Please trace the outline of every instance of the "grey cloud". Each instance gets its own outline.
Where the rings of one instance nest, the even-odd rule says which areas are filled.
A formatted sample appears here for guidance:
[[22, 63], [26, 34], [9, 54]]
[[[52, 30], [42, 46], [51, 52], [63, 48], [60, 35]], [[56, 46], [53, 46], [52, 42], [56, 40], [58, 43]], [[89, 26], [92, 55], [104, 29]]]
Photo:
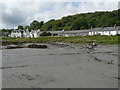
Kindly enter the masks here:
[[16, 10], [15, 10], [11, 12], [13, 13], [12, 14], [8, 14], [4, 12], [2, 14], [2, 22], [7, 24], [8, 25], [15, 25], [19, 24], [23, 22], [25, 18], [22, 14], [20, 14], [22, 13]]
[[[41, 21], [42, 20], [47, 21], [51, 19], [51, 18], [58, 19], [64, 16], [70, 15], [78, 13], [89, 12], [87, 11], [92, 12], [98, 10], [98, 11], [101, 10], [109, 10], [117, 8], [115, 7], [119, 8], [116, 5], [116, 3], [112, 4], [114, 3], [100, 3], [100, 4], [97, 2], [92, 3], [94, 2], [79, 3], [75, 4], [77, 3], [72, 3], [72, 6], [71, 3], [66, 3], [62, 2], [56, 3], [52, 2], [54, 3], [48, 3], [50, 2], [45, 3], [41, 2], [37, 3], [33, 2], [28, 2], [24, 3], [26, 2], [18, 3], [19, 2], [14, 3], [14, 1], [10, 3], [9, 2], [2, 4], [2, 19], [4, 26], [10, 28], [8, 27], [12, 28], [15, 27], [19, 25], [24, 25], [28, 24], [27, 25], [31, 23], [34, 19]], [[119, 7], [120, 9], [120, 5], [119, 3]], [[7, 10], [9, 11], [6, 11]]]
[[24, 12], [20, 11], [18, 8], [14, 8], [10, 9], [10, 12], [12, 13], [8, 13], [5, 11], [6, 7], [4, 6], [2, 9], [2, 23], [4, 23], [8, 26], [6, 27], [13, 27], [23, 23], [26, 18], [26, 14], [25, 16]]
[[120, 9], [120, 0], [118, 3], [118, 9]]

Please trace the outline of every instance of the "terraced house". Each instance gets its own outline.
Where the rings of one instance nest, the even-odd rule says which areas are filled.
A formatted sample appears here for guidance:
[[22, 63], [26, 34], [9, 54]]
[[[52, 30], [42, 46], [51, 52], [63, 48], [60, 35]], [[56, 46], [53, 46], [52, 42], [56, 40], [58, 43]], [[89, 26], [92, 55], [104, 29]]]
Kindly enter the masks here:
[[68, 36], [66, 37], [71, 36], [80, 36], [93, 35], [109, 35], [107, 36], [112, 35], [116, 35], [120, 34], [120, 26], [113, 26], [115, 27], [110, 27], [98, 28], [94, 28], [82, 30], [78, 30], [64, 31], [65, 30], [57, 31], [50, 31], [50, 33], [57, 34], [59, 36]]
[[40, 33], [40, 30], [30, 30], [26, 29], [28, 30], [13, 30], [10, 35], [10, 37], [26, 37], [35, 38], [39, 37]]
[[[75, 30], [67, 31], [63, 30], [55, 31], [46, 31], [49, 32], [53, 35], [54, 34], [56, 34], [58, 36], [64, 36], [68, 37], [69, 36], [79, 36], [94, 35], [109, 35], [107, 36], [112, 35], [116, 35], [120, 34], [120, 26], [116, 26], [114, 27], [110, 27], [98, 28], [94, 28], [83, 30]], [[10, 35], [10, 37], [26, 37], [35, 38], [39, 37], [42, 32], [39, 30], [13, 30]]]

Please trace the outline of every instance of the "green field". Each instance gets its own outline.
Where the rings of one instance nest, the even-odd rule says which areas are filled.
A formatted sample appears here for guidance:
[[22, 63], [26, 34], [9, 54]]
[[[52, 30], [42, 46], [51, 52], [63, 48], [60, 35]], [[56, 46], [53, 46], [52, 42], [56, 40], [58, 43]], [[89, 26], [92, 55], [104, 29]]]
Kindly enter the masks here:
[[120, 44], [119, 38], [120, 36], [101, 36], [97, 35], [99, 36], [79, 36], [65, 37], [46, 37], [32, 38], [12, 38], [8, 37], [6, 38], [2, 38], [3, 41], [6, 41], [10, 43], [11, 42], [19, 42], [17, 43], [23, 42], [27, 42], [25, 43], [29, 42], [38, 43], [42, 43], [57, 42], [55, 41], [61, 42], [65, 42], [77, 44], [88, 44], [94, 42], [104, 45], [111, 44]]

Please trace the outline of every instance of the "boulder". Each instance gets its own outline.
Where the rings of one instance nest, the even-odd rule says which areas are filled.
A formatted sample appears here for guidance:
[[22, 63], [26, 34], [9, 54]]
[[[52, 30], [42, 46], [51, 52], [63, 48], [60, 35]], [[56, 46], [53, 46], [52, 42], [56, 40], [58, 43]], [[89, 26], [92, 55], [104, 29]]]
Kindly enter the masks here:
[[43, 45], [31, 44], [33, 45], [28, 45], [28, 48], [47, 48], [47, 45]]
[[13, 49], [22, 48], [24, 47], [17, 45], [19, 46], [8, 46], [4, 49]]

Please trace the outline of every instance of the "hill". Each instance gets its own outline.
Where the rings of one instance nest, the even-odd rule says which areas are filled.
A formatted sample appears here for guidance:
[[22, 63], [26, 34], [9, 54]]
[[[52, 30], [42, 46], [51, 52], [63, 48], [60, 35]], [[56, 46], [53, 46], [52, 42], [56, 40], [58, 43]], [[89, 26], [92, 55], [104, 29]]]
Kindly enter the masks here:
[[53, 19], [48, 21], [49, 22], [44, 23], [43, 21], [39, 22], [40, 21], [35, 21], [35, 20], [30, 24], [29, 29], [39, 29], [43, 31], [59, 30], [63, 30], [61, 29], [68, 30], [76, 30], [87, 29], [91, 27], [92, 26], [93, 28], [102, 27], [100, 26], [106, 27], [110, 27], [116, 25], [114, 24], [119, 25], [120, 25], [120, 20], [118, 16], [119, 14], [119, 10], [113, 10], [115, 11], [107, 12], [109, 11], [103, 12], [99, 12], [89, 13], [85, 13], [73, 15], [64, 17], [58, 20]]
[[109, 11], [93, 12], [95, 13], [90, 12], [92, 13], [84, 13], [72, 15], [67, 16], [57, 20], [53, 19], [49, 20], [49, 21], [44, 23], [44, 21], [38, 21], [34, 20], [34, 21], [30, 23], [30, 25], [24, 27], [20, 25], [19, 24], [18, 29], [24, 29], [35, 30], [40, 29], [42, 31], [46, 31], [59, 30], [63, 30], [63, 29], [67, 31], [68, 30], [78, 30], [87, 29], [93, 27], [93, 28], [104, 27], [112, 27], [116, 24], [118, 26], [120, 26], [120, 16], [119, 18], [120, 12], [120, 8], [119, 10]]

